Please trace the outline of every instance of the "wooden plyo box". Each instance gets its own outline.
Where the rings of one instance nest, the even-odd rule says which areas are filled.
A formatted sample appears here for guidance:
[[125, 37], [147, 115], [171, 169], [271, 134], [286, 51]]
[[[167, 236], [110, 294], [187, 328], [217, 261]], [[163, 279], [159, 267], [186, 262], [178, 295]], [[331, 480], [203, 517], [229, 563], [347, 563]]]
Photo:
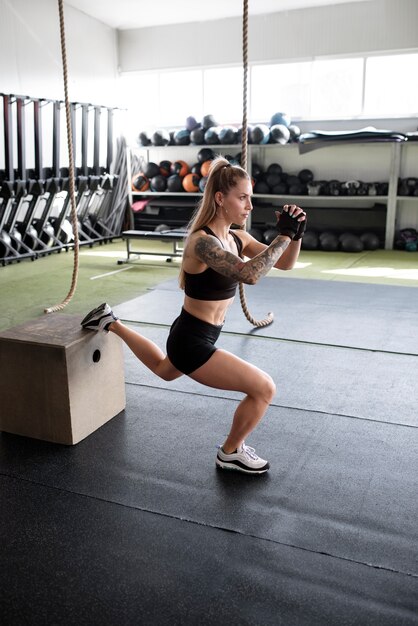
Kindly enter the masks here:
[[72, 445], [82, 440], [123, 410], [126, 404], [122, 342], [115, 334], [83, 330], [80, 325], [81, 317], [54, 313], [4, 331], [0, 333], [0, 431], [21, 435], [58, 443]]

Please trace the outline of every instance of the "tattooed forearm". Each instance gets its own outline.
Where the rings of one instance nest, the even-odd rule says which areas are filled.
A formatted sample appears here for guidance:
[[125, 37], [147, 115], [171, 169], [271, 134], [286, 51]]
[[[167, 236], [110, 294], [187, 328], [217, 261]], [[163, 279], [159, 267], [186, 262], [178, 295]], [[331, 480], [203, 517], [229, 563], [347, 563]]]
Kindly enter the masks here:
[[196, 242], [195, 247], [195, 252], [199, 259], [216, 271], [223, 275], [228, 276], [246, 284], [254, 284], [272, 268], [288, 246], [291, 241], [286, 237], [279, 235], [264, 251], [255, 257], [245, 262], [232, 253], [223, 249], [218, 241], [212, 237], [199, 237]]

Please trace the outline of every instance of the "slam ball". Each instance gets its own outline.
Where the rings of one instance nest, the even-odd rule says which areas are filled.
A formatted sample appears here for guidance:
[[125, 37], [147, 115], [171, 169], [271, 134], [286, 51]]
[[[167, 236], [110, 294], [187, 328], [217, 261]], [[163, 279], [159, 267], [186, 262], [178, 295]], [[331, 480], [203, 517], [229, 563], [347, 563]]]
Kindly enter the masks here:
[[315, 250], [318, 248], [319, 242], [318, 236], [316, 232], [307, 230], [304, 234], [301, 244], [302, 249], [309, 250]]
[[371, 232], [366, 232], [360, 235], [360, 240], [366, 250], [374, 250], [378, 249], [380, 245], [380, 241], [378, 236], [375, 233]]

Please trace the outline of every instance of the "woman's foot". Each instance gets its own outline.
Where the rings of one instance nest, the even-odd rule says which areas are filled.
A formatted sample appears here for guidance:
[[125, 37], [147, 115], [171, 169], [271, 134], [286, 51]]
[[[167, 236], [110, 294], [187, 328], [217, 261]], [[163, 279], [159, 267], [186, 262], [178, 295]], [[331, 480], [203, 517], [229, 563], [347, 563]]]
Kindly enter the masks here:
[[111, 323], [117, 321], [119, 318], [116, 317], [110, 307], [107, 303], [103, 303], [88, 313], [82, 321], [81, 326], [85, 329], [99, 331], [109, 332], [109, 327]]
[[261, 474], [267, 472], [270, 466], [266, 460], [262, 459], [256, 454], [254, 449], [242, 443], [235, 452], [228, 454], [224, 452], [222, 447], [219, 447], [216, 460], [216, 465], [223, 469], [230, 469], [239, 471], [250, 474]]

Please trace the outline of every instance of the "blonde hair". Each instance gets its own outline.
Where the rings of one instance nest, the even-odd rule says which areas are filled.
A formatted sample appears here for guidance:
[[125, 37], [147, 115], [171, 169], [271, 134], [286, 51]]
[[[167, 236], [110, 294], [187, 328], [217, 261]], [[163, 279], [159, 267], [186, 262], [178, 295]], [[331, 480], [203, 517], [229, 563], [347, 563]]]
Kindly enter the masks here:
[[[215, 194], [219, 191], [226, 194], [237, 185], [239, 180], [245, 179], [250, 180], [248, 173], [243, 168], [238, 165], [234, 165], [221, 156], [217, 156], [212, 162], [209, 169], [207, 181], [204, 190], [203, 195], [192, 218], [188, 224], [186, 242], [187, 244], [187, 237], [191, 234], [199, 230], [211, 222], [214, 218], [216, 214], [217, 206], [215, 199]], [[180, 287], [184, 289], [185, 278], [182, 260], [180, 271], [179, 280]]]

